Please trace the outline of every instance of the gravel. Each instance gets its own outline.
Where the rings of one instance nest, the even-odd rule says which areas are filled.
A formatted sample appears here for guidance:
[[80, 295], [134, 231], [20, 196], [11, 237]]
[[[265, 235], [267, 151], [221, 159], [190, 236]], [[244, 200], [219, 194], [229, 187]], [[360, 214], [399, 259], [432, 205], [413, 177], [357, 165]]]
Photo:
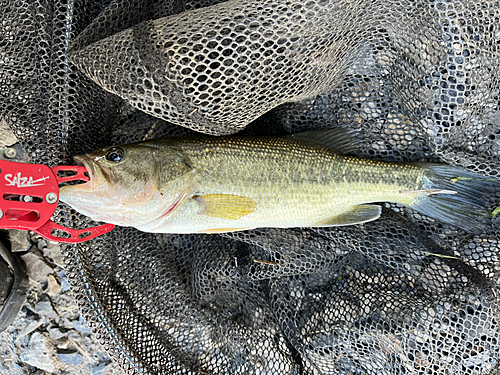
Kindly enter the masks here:
[[21, 354], [20, 359], [27, 364], [50, 373], [54, 372], [57, 364], [55, 360], [55, 349], [50, 336], [41, 333], [37, 331], [32, 334], [28, 344]]
[[123, 373], [111, 360], [107, 354], [96, 341], [87, 325], [80, 315], [65, 274], [59, 245], [42, 239], [38, 236], [27, 237], [27, 241], [19, 240], [24, 237], [16, 230], [14, 234], [16, 239], [11, 243], [13, 250], [25, 261], [29, 280], [29, 288], [27, 301], [13, 324], [0, 334], [0, 374], [19, 375], [35, 374], [80, 375], [122, 375]]

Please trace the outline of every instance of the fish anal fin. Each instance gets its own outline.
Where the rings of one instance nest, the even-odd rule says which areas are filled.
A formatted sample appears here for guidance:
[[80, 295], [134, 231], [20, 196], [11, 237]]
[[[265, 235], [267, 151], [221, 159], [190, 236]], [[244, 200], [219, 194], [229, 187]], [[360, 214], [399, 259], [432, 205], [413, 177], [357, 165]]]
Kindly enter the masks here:
[[236, 220], [251, 213], [255, 210], [257, 203], [252, 199], [235, 195], [225, 194], [210, 194], [206, 195], [197, 195], [192, 198], [197, 201], [201, 208], [199, 214], [224, 219]]
[[339, 215], [333, 217], [318, 223], [314, 226], [320, 227], [337, 226], [342, 226], [358, 224], [367, 222], [375, 220], [379, 218], [381, 214], [381, 206], [375, 205], [358, 205], [353, 207], [348, 211]]

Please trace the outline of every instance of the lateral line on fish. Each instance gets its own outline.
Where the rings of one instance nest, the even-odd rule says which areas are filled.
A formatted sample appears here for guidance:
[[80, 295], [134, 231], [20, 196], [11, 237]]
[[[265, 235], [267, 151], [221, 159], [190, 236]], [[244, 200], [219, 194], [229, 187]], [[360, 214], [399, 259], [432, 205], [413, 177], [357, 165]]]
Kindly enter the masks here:
[[425, 195], [446, 194], [457, 194], [457, 191], [441, 189], [425, 189], [421, 190], [400, 190], [399, 193], [402, 194], [419, 194]]

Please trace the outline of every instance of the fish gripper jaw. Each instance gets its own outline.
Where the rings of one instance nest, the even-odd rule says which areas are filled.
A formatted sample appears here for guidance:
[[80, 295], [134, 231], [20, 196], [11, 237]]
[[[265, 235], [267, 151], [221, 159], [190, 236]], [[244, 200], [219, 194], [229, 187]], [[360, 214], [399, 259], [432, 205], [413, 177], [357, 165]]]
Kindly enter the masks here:
[[56, 242], [75, 243], [86, 241], [111, 231], [115, 225], [107, 224], [78, 230], [65, 227], [54, 222], [51, 218], [55, 211], [59, 202], [59, 184], [72, 181], [89, 181], [86, 168], [82, 166], [58, 166], [51, 168], [42, 164], [31, 164], [0, 160], [0, 228], [7, 229], [31, 230], [45, 238]]

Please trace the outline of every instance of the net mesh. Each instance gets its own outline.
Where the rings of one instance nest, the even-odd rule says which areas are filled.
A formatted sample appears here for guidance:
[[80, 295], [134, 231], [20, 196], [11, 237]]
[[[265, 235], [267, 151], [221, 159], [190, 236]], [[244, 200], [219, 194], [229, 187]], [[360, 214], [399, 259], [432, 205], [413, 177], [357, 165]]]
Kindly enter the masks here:
[[[282, 134], [322, 127], [354, 128], [360, 145], [356, 156], [389, 161], [440, 161], [492, 177], [498, 177], [500, 149], [500, 3], [496, 1], [335, 1], [327, 0], [295, 1], [126, 0], [100, 1], [0, 0], [0, 119], [12, 128], [35, 163], [70, 164], [72, 156], [106, 145], [198, 132], [220, 135], [242, 131], [251, 134]], [[493, 220], [491, 232], [476, 237], [394, 204], [385, 204], [381, 219], [361, 225], [330, 229], [263, 229], [223, 235], [153, 235], [122, 227], [87, 243], [63, 247], [69, 277], [82, 312], [97, 338], [127, 374], [499, 374], [499, 257], [498, 220]], [[92, 226], [92, 222], [61, 205], [55, 219], [72, 227]]]

